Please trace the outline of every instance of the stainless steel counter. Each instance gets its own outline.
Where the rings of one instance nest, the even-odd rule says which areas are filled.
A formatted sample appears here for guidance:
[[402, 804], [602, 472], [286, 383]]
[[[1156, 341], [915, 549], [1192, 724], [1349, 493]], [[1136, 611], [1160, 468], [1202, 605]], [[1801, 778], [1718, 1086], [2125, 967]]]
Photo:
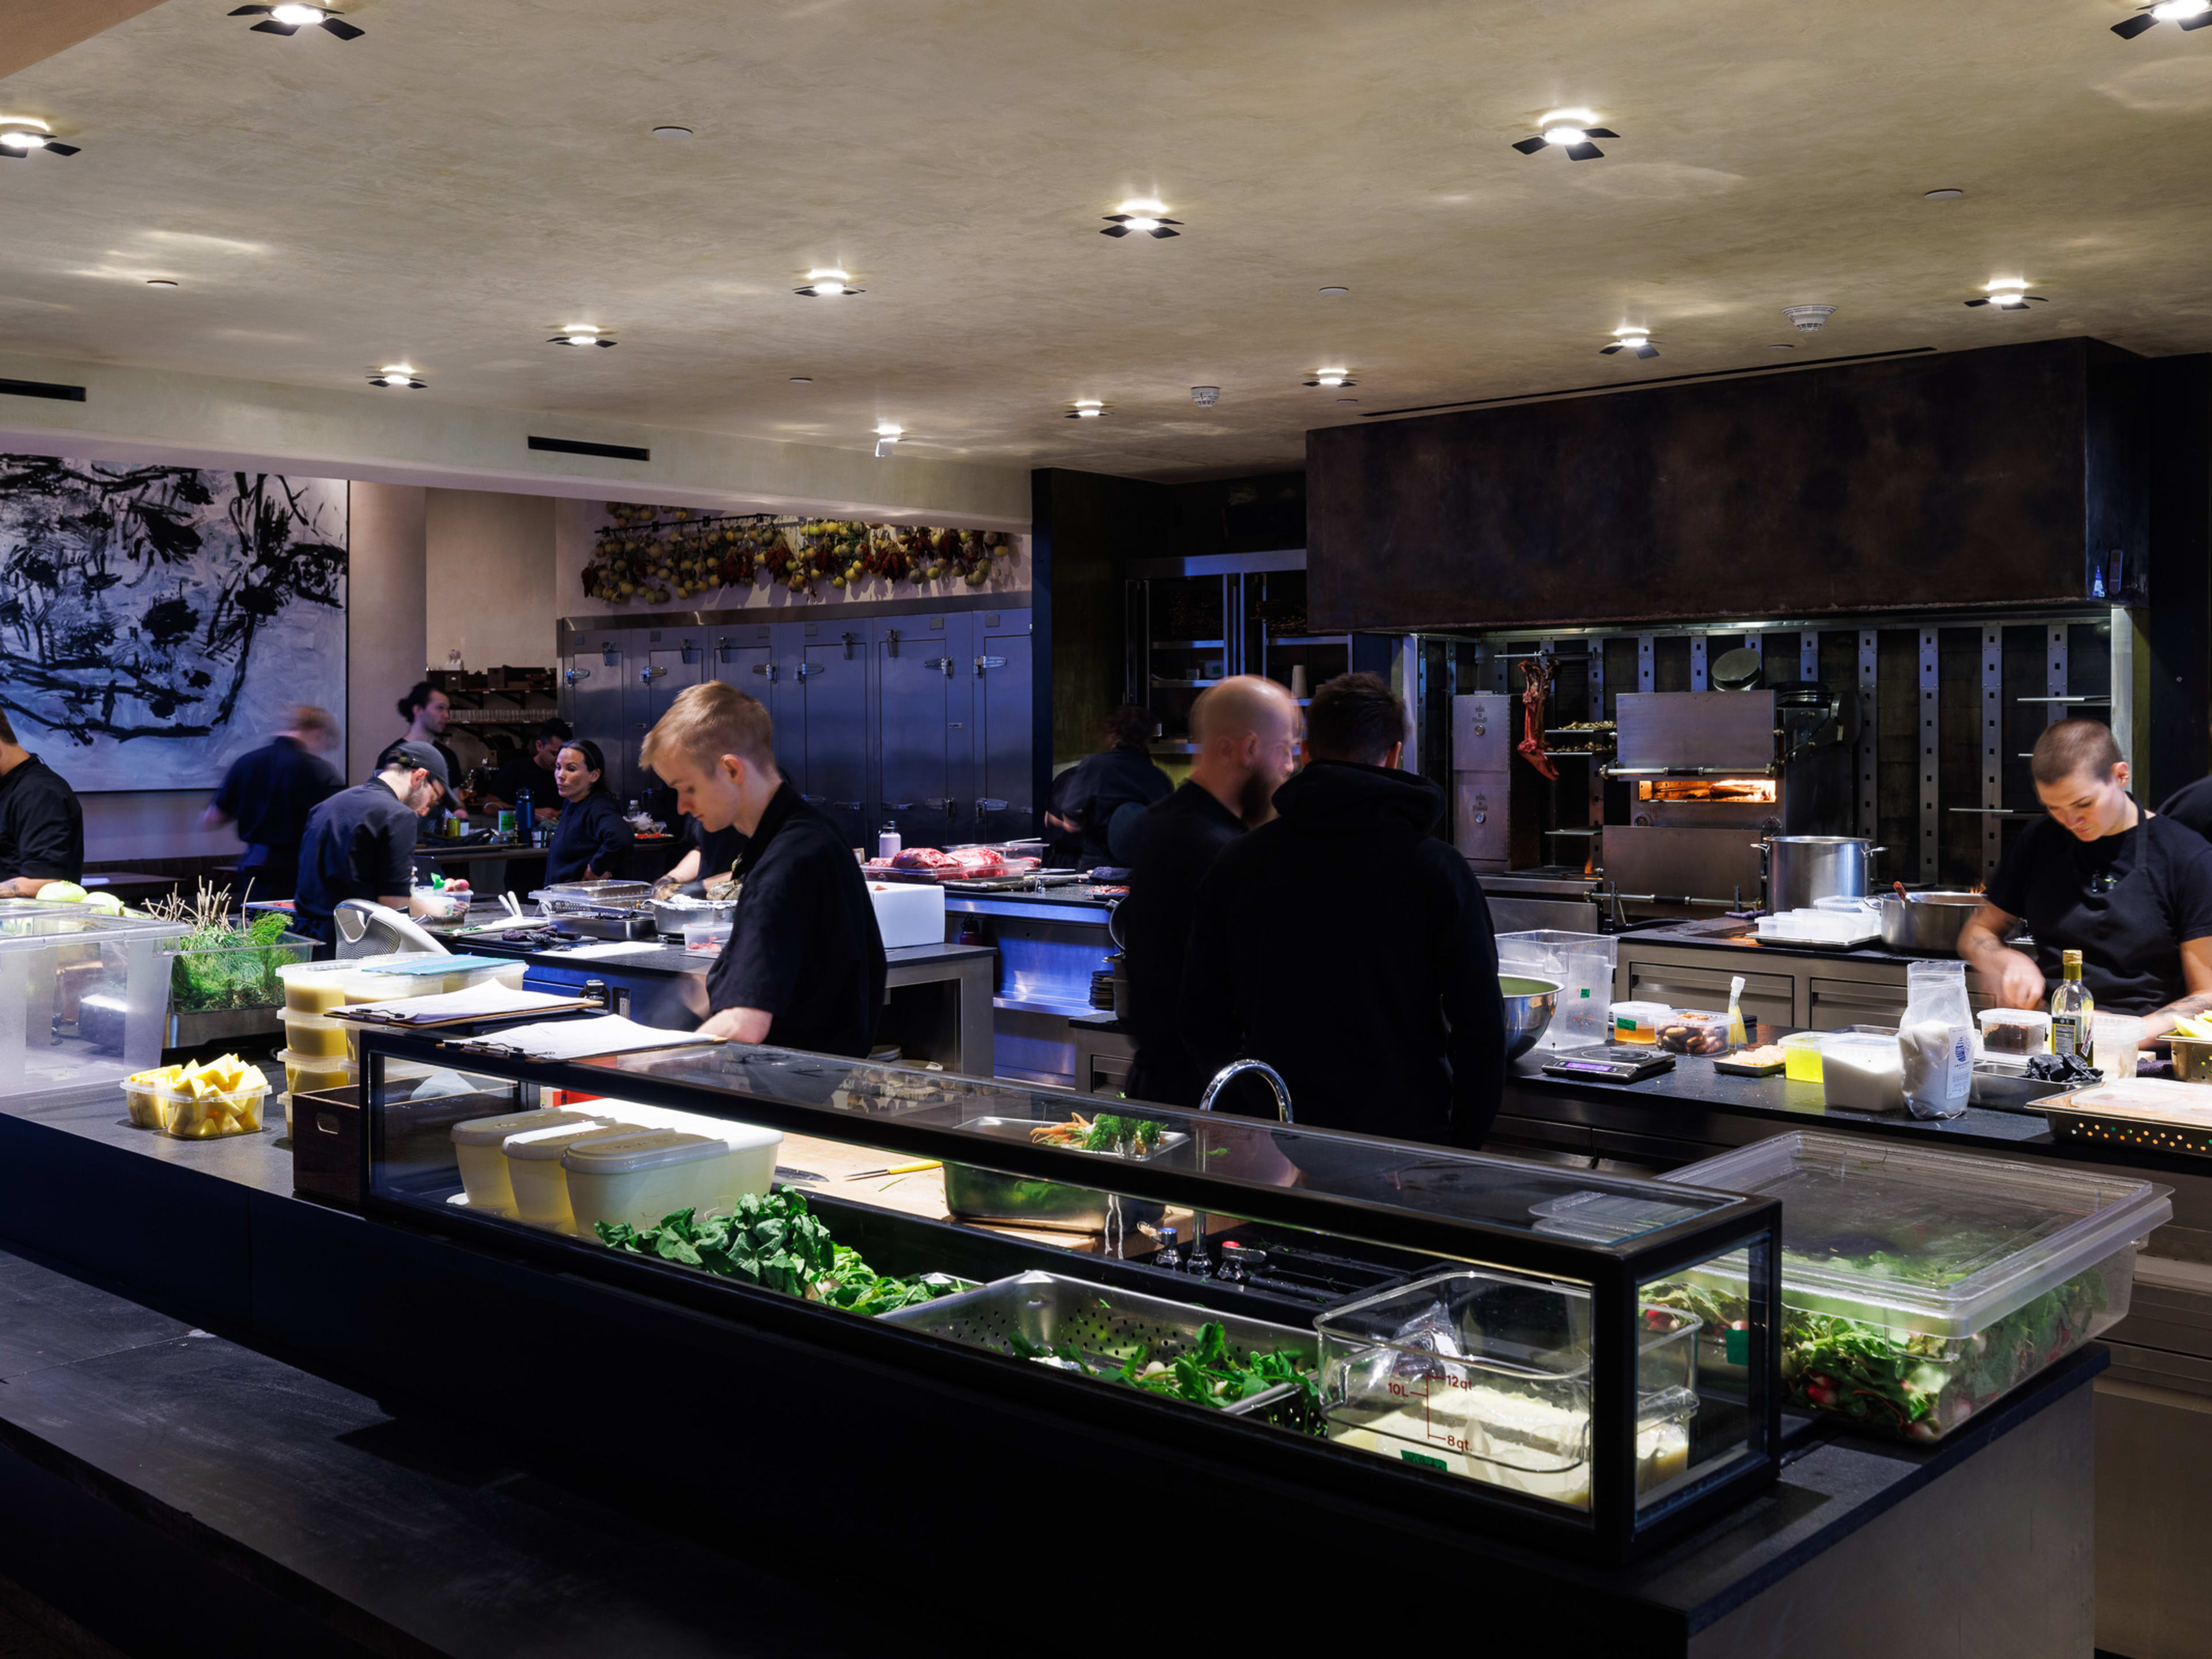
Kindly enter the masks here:
[[[1666, 1002], [1676, 1006], [1725, 1009], [1730, 977], [1740, 975], [1747, 980], [1741, 1006], [1747, 1018], [1788, 1028], [1826, 1030], [1856, 1024], [1896, 1024], [1905, 1006], [1907, 967], [1917, 958], [1877, 949], [1837, 951], [1764, 944], [1752, 937], [1719, 938], [1698, 929], [1710, 924], [1692, 923], [1620, 933], [1614, 992], [1616, 999]], [[1978, 1010], [1990, 1004], [1978, 973], [1966, 975], [1970, 1004]]]

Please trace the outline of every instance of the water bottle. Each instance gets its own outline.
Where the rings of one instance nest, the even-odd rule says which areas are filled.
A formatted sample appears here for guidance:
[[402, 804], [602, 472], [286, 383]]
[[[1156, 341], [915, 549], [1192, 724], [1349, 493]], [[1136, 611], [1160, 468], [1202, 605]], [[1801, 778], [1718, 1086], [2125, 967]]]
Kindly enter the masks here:
[[894, 822], [887, 821], [878, 836], [878, 855], [880, 861], [889, 863], [896, 858], [902, 848], [902, 838]]
[[535, 823], [532, 799], [529, 791], [526, 789], [518, 793], [516, 817], [520, 844], [527, 846], [534, 844]]

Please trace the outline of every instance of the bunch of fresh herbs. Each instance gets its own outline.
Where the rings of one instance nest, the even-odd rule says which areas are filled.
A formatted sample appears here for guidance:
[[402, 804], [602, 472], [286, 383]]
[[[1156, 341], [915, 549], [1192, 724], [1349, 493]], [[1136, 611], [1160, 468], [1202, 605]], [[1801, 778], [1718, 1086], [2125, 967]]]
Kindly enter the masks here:
[[306, 958], [307, 946], [282, 944], [288, 919], [280, 913], [267, 913], [244, 923], [233, 923], [228, 915], [228, 891], [202, 882], [194, 900], [176, 894], [146, 905], [145, 913], [156, 920], [183, 923], [191, 931], [165, 946], [173, 957], [171, 1008], [177, 1012], [191, 1012], [279, 1006], [285, 1000], [279, 969]]
[[611, 1248], [670, 1261], [788, 1295], [821, 1301], [869, 1316], [951, 1293], [953, 1284], [878, 1275], [852, 1249], [836, 1244], [826, 1226], [796, 1194], [776, 1192], [764, 1196], [744, 1195], [732, 1213], [701, 1218], [692, 1208], [677, 1212], [641, 1231], [625, 1224], [597, 1223], [598, 1236]]

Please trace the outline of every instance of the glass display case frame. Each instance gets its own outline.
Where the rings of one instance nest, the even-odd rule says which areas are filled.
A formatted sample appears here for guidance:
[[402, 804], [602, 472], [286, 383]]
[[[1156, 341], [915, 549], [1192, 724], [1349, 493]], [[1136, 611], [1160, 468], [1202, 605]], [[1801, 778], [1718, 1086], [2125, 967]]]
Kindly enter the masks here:
[[[1171, 1437], [1237, 1467], [1405, 1521], [1543, 1546], [1562, 1555], [1621, 1562], [1644, 1554], [1729, 1511], [1772, 1480], [1780, 1465], [1778, 1204], [1771, 1200], [1233, 1116], [1131, 1103], [1123, 1110], [1188, 1139], [1155, 1156], [1114, 1157], [962, 1127], [979, 1115], [1058, 1121], [1098, 1103], [1066, 1091], [783, 1050], [708, 1044], [566, 1063], [529, 1060], [489, 1036], [452, 1039], [371, 1029], [361, 1037], [362, 1207], [375, 1218], [462, 1240], [750, 1326], [817, 1333], [823, 1346], [889, 1367], [923, 1365], [994, 1393], [1044, 1391], [1079, 1429], [1158, 1409], [1176, 1413]], [[1589, 1487], [1579, 1509], [1447, 1471], [1437, 1459], [1389, 1460], [1371, 1451], [1049, 1370], [982, 1349], [461, 1207], [447, 1140], [453, 1120], [537, 1107], [548, 1089], [691, 1113], [870, 1148], [890, 1159], [934, 1159], [1434, 1258], [1435, 1268], [1480, 1267], [1587, 1297]], [[1639, 1364], [1654, 1283], [1734, 1251], [1749, 1265], [1746, 1321], [1726, 1341], [1737, 1394], [1726, 1399], [1718, 1461], [1688, 1466], [1657, 1498], [1638, 1492]], [[1060, 1272], [1218, 1307], [1236, 1305], [1229, 1288], [1126, 1261], [1035, 1246]], [[471, 1092], [414, 1098], [426, 1068], [462, 1073]]]

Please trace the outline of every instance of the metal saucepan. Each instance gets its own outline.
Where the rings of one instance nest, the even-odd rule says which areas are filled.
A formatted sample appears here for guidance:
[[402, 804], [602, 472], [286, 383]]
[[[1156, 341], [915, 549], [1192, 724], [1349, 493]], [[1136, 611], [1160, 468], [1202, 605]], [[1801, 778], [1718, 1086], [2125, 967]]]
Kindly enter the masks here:
[[1872, 855], [1882, 850], [1863, 838], [1820, 836], [1773, 836], [1757, 844], [1765, 858], [1767, 909], [1775, 913], [1813, 907], [1823, 897], [1861, 897], [1868, 893]]
[[1884, 895], [1879, 901], [1882, 939], [1886, 949], [1902, 953], [1955, 957], [1960, 932], [1983, 901], [1979, 894], [1944, 891]]

